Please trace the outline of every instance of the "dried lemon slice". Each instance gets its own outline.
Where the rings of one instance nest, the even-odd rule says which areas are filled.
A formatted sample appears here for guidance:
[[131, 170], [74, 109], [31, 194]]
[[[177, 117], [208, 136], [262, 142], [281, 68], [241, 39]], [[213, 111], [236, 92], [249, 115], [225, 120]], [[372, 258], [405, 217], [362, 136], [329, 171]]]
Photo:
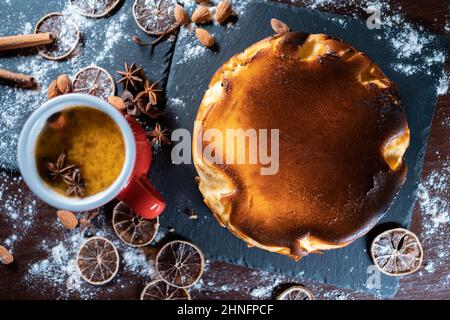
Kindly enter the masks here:
[[97, 66], [89, 66], [79, 71], [75, 76], [72, 84], [73, 92], [76, 93], [83, 93], [93, 95], [103, 99], [107, 100], [109, 96], [115, 96], [115, 83], [113, 77], [104, 69]]
[[400, 276], [413, 273], [419, 269], [423, 260], [423, 250], [420, 242], [416, 235], [410, 231], [402, 228], [398, 228], [396, 229], [388, 230], [376, 236], [371, 245], [371, 255], [375, 264], [380, 271], [391, 276]]
[[113, 211], [113, 226], [114, 230], [120, 239], [125, 243], [131, 246], [138, 247], [147, 245], [155, 239], [159, 226], [159, 218], [151, 219], [145, 219], [137, 214], [123, 202], [119, 202], [115, 207]]
[[101, 285], [110, 282], [118, 272], [119, 266], [119, 257], [117, 249], [112, 242], [102, 237], [94, 237], [87, 240], [79, 249], [76, 260], [76, 267], [82, 278], [87, 282], [94, 285]]
[[310, 290], [302, 286], [292, 286], [280, 294], [277, 298], [277, 300], [314, 300], [314, 296]]
[[174, 287], [162, 280], [155, 280], [147, 285], [143, 291], [142, 291], [140, 299], [143, 300], [191, 300], [190, 294], [186, 289], [182, 288]]
[[161, 35], [167, 33], [174, 29], [178, 26], [174, 16], [174, 7], [175, 9], [174, 1], [166, 0], [136, 0], [133, 6], [133, 15], [136, 22], [140, 29], [141, 29], [146, 33], [152, 35]]
[[204, 255], [198, 247], [188, 242], [177, 240], [168, 243], [161, 248], [156, 257], [156, 269], [161, 279], [169, 284], [179, 288], [186, 288], [195, 284], [201, 277], [203, 275], [205, 262]]
[[107, 15], [119, 4], [120, 0], [98, 0], [94, 1], [90, 0], [69, 0], [70, 4], [74, 6], [79, 14], [89, 17], [94, 18], [98, 18], [103, 17]]
[[45, 58], [51, 60], [58, 60], [63, 59], [70, 55], [75, 49], [80, 39], [80, 33], [76, 24], [68, 17], [64, 14], [55, 12], [46, 15], [37, 22], [35, 29], [35, 33], [42, 33], [49, 32], [56, 38], [51, 44], [39, 46], [38, 49], [38, 53]]

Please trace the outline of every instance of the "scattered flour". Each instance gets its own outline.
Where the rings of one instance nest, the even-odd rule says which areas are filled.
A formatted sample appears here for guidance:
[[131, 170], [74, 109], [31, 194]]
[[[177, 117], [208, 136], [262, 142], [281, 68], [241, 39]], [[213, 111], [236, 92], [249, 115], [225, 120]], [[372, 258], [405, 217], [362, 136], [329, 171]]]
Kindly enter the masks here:
[[[28, 272], [25, 276], [24, 280], [31, 287], [35, 287], [43, 285], [50, 286], [60, 294], [59, 299], [65, 299], [70, 298], [74, 294], [78, 294], [81, 299], [93, 299], [104, 290], [104, 288], [93, 286], [86, 283], [79, 274], [76, 267], [76, 256], [80, 247], [88, 238], [78, 228], [68, 233], [64, 240], [50, 240], [46, 239], [42, 240], [39, 249], [48, 254], [44, 259], [33, 263], [28, 266]], [[133, 281], [137, 281], [144, 286], [147, 281], [156, 277], [154, 266], [154, 262], [147, 256], [141, 248], [130, 248], [119, 240], [112, 230], [111, 226], [105, 226], [104, 213], [101, 213], [95, 222], [96, 230], [93, 235], [104, 237], [112, 241], [119, 251], [120, 262], [123, 267], [123, 275], [130, 274], [135, 276], [134, 280], [123, 284], [122, 277], [116, 275], [112, 286], [119, 286], [130, 285]], [[56, 219], [53, 228], [58, 229], [63, 228]]]
[[170, 104], [176, 106], [183, 106], [183, 107], [185, 106], [185, 102], [182, 99], [178, 98], [170, 98], [169, 101]]
[[196, 38], [194, 33], [186, 28], [182, 28], [179, 33], [178, 39], [184, 46], [183, 56], [175, 62], [177, 65], [181, 64], [185, 64], [192, 61], [197, 59], [208, 52], [209, 50], [200, 44]]
[[[11, 176], [9, 172], [3, 170], [0, 174], [0, 214], [8, 224], [10, 228], [10, 233], [8, 234], [0, 235], [0, 242], [14, 254], [15, 243], [21, 240], [31, 228], [34, 221], [34, 216], [36, 212], [37, 205], [37, 201], [35, 197], [30, 195], [22, 189], [23, 181], [20, 176]], [[12, 194], [10, 190], [16, 190]]]
[[448, 201], [450, 194], [449, 183], [450, 185], [450, 166], [448, 160], [444, 162], [442, 170], [431, 172], [421, 183], [418, 195], [418, 202], [423, 215], [421, 240], [426, 250], [428, 251], [426, 256], [435, 255], [437, 259], [430, 261], [425, 260], [425, 270], [428, 272], [434, 272], [435, 269], [447, 266], [450, 262], [450, 254], [449, 250], [450, 244], [450, 236], [448, 232], [450, 225], [450, 205]]
[[439, 79], [439, 83], [437, 89], [437, 94], [438, 96], [442, 95], [446, 95], [448, 91], [450, 84], [450, 76], [444, 69]]
[[442, 278], [429, 288], [435, 291], [438, 287], [447, 290], [450, 288], [450, 275], [448, 267], [450, 264], [450, 254], [449, 250], [450, 244], [450, 235], [448, 231], [450, 227], [450, 205], [448, 201], [450, 194], [449, 188], [450, 178], [450, 167], [448, 159], [444, 161], [442, 170], [437, 171], [433, 171], [425, 177], [420, 186], [418, 197], [418, 203], [423, 216], [422, 223], [422, 230], [420, 236], [421, 241], [425, 251], [424, 265], [418, 276], [422, 277], [425, 273], [442, 274]]

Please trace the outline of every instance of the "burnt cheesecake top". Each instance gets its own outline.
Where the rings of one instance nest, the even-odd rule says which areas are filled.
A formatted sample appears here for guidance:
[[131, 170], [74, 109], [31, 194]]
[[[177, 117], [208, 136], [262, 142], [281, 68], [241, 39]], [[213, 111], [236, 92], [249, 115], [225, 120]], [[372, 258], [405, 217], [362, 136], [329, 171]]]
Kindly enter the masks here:
[[[193, 154], [199, 177], [199, 186], [207, 204], [221, 223], [250, 244], [297, 258], [310, 252], [344, 246], [366, 233], [383, 216], [405, 179], [406, 169], [402, 157], [409, 143], [409, 130], [399, 95], [395, 86], [369, 58], [341, 40], [321, 34], [311, 35], [299, 32], [291, 32], [262, 40], [229, 60], [215, 74], [200, 106], [194, 130]], [[201, 142], [203, 132], [212, 128], [219, 130], [225, 138], [225, 129], [279, 129], [279, 171], [273, 175], [261, 175], [262, 164], [221, 164], [201, 154], [212, 142]], [[213, 144], [215, 155], [227, 156], [226, 142]]]

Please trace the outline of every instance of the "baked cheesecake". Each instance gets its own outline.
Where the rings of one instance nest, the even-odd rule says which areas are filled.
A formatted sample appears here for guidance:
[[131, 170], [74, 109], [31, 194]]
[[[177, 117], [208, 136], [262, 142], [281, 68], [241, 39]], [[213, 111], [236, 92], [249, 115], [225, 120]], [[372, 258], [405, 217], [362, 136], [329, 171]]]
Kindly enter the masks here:
[[[298, 259], [310, 253], [343, 247], [367, 233], [385, 213], [404, 182], [407, 170], [403, 156], [409, 144], [410, 133], [398, 89], [369, 57], [342, 40], [322, 34], [308, 34], [301, 32], [289, 32], [264, 39], [231, 58], [214, 75], [199, 107], [193, 134], [193, 157], [198, 176], [197, 181], [204, 200], [220, 224], [250, 245]], [[204, 135], [210, 128], [226, 136], [226, 130], [279, 129], [279, 167], [276, 174], [268, 175], [261, 174], [262, 164], [216, 161], [219, 155], [226, 159], [230, 152], [225, 141], [205, 141]], [[214, 152], [205, 155], [207, 148]]]

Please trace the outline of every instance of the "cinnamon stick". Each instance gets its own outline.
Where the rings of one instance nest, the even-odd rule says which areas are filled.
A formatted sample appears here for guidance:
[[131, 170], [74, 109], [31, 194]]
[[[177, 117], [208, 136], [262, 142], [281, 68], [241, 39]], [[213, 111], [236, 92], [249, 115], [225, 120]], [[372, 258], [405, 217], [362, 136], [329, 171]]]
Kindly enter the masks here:
[[2, 69], [0, 69], [0, 79], [17, 83], [19, 85], [24, 88], [33, 88], [36, 84], [34, 77], [29, 75], [17, 73]]
[[0, 37], [0, 51], [4, 51], [17, 49], [22, 48], [39, 46], [40, 45], [49, 44], [53, 42], [55, 37], [50, 33], [36, 33], [38, 34], [18, 35], [4, 37]]

